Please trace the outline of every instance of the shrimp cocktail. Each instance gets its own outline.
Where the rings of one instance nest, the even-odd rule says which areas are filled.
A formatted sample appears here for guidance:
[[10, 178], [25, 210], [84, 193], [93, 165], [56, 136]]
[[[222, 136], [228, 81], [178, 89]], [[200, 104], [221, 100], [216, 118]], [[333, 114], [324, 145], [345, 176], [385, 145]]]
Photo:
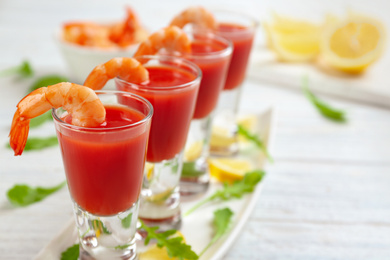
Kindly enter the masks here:
[[10, 143], [16, 155], [21, 155], [27, 138], [30, 119], [39, 115], [52, 108], [57, 135], [61, 151], [70, 194], [74, 203], [74, 210], [80, 245], [80, 254], [79, 259], [136, 259], [135, 238], [139, 199], [142, 184], [147, 145], [153, 109], [150, 103], [141, 97], [130, 93], [117, 91], [94, 91], [87, 87], [70, 83], [61, 83], [47, 87], [41, 88], [32, 92], [21, 101], [15, 114], [10, 134]]
[[211, 150], [212, 154], [221, 155], [230, 155], [238, 152], [237, 131], [237, 116], [242, 88], [242, 84], [245, 78], [249, 59], [256, 31], [258, 24], [256, 20], [247, 15], [233, 11], [214, 11], [213, 13], [218, 23], [216, 34], [232, 41], [234, 47], [225, 85], [221, 94], [221, 98], [217, 110], [217, 114], [214, 123], [214, 127], [225, 130], [231, 141], [229, 145], [217, 143], [211, 143]]
[[210, 142], [212, 154], [225, 155], [232, 155], [238, 151], [236, 118], [239, 104], [241, 86], [244, 80], [251, 50], [257, 26], [257, 22], [249, 16], [233, 11], [209, 11], [201, 7], [191, 7], [183, 11], [172, 20], [171, 25], [176, 25], [182, 27], [189, 23], [193, 24], [198, 27], [206, 28], [218, 35], [223, 37], [231, 41], [233, 45], [233, 51], [224, 87], [218, 105], [216, 114], [213, 121], [213, 125], [220, 130], [219, 132], [224, 133], [223, 139], [227, 140], [227, 142]]
[[[118, 90], [135, 93], [145, 98], [153, 105], [154, 111], [147, 151], [147, 163], [141, 195], [140, 212], [139, 216], [147, 225], [158, 225], [162, 229], [179, 228], [181, 224], [180, 203], [180, 197], [178, 186], [182, 165], [182, 153], [186, 140], [190, 124], [193, 114], [201, 77], [201, 72], [196, 65], [186, 60], [177, 57], [151, 56], [146, 55], [133, 58], [116, 58], [97, 66], [85, 80], [84, 85], [97, 89], [101, 89], [109, 79], [115, 78], [115, 83]], [[170, 28], [156, 35], [141, 44], [137, 52], [138, 55], [155, 53], [166, 44], [176, 50], [187, 52], [190, 47], [178, 28]]]
[[[188, 137], [184, 154], [184, 162], [180, 185], [180, 191], [182, 195], [194, 195], [206, 192], [208, 187], [209, 181], [207, 158], [209, 154], [210, 135], [214, 112], [218, 102], [219, 96], [224, 86], [232, 52], [232, 43], [226, 39], [216, 35], [210, 31], [194, 27], [191, 29], [184, 29], [191, 43], [191, 53], [183, 53], [182, 56], [198, 65], [202, 72], [202, 79], [199, 91], [194, 115]], [[171, 26], [185, 27], [186, 24], [200, 24], [209, 28], [216, 28], [216, 24], [212, 15], [202, 8], [190, 8], [185, 12], [178, 15], [171, 21]]]
[[149, 81], [142, 84], [136, 84], [117, 78], [116, 85], [119, 90], [132, 92], [144, 97], [151, 102], [155, 110], [149, 140], [147, 155], [147, 170], [145, 174], [142, 192], [139, 217], [147, 224], [153, 226], [159, 226], [160, 230], [175, 229], [180, 228], [181, 223], [179, 183], [182, 166], [182, 152], [185, 145], [190, 124], [194, 110], [201, 77], [201, 73], [198, 67], [189, 61], [177, 57], [151, 56], [138, 56], [137, 58], [149, 72]]

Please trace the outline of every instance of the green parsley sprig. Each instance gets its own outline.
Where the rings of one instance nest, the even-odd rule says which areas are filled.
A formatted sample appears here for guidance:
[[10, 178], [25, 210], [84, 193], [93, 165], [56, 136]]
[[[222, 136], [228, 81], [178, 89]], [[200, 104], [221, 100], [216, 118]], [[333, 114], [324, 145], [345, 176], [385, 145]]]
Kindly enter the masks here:
[[61, 257], [60, 260], [77, 260], [79, 257], [79, 244], [74, 244], [66, 249], [66, 250], [61, 253]]
[[[48, 137], [41, 137], [43, 138], [37, 137], [32, 137], [28, 138], [24, 151], [37, 150], [41, 150], [48, 147], [54, 146], [58, 144], [58, 141], [56, 136], [52, 136]], [[5, 145], [9, 148], [10, 148], [10, 144]]]
[[53, 187], [37, 187], [33, 188], [27, 185], [22, 184], [18, 184], [8, 190], [7, 195], [9, 201], [14, 205], [18, 207], [24, 207], [40, 201], [44, 199], [50, 195], [56, 192], [66, 185], [66, 180], [58, 185]]
[[214, 211], [214, 214], [213, 225], [215, 229], [215, 233], [212, 239], [209, 243], [202, 251], [198, 256], [202, 256], [208, 249], [211, 246], [221, 238], [230, 228], [232, 220], [233, 212], [230, 208], [225, 208]]
[[270, 162], [273, 162], [273, 159], [269, 153], [266, 146], [263, 141], [262, 141], [258, 135], [252, 134], [243, 126], [242, 125], [238, 125], [238, 134], [242, 136], [256, 144], [256, 145], [266, 156]]
[[165, 247], [170, 258], [171, 257], [176, 257], [180, 260], [185, 260], [183, 259], [191, 260], [195, 260], [200, 257], [193, 251], [192, 252], [191, 246], [184, 243], [182, 237], [170, 237], [178, 231], [174, 230], [170, 230], [163, 232], [156, 232], [160, 227], [150, 227], [144, 224], [144, 222], [140, 219], [141, 227], [147, 232], [147, 236], [145, 239], [145, 245], [148, 245], [151, 239], [155, 239], [159, 248]]
[[305, 95], [308, 99], [315, 107], [322, 116], [333, 121], [342, 123], [347, 121], [345, 111], [340, 110], [332, 107], [316, 97], [309, 89], [308, 86], [308, 81], [307, 77], [303, 77], [303, 85], [302, 89]]
[[224, 183], [223, 188], [219, 189], [215, 193], [203, 200], [202, 200], [196, 204], [184, 214], [185, 217], [200, 207], [207, 203], [220, 200], [225, 201], [230, 200], [236, 198], [241, 198], [244, 194], [248, 193], [253, 192], [256, 186], [262, 179], [265, 174], [265, 172], [261, 170], [255, 170], [245, 174], [243, 179], [235, 182], [231, 184]]
[[25, 78], [33, 76], [34, 72], [29, 62], [27, 61], [23, 61], [20, 65], [13, 67], [0, 71], [0, 77], [5, 76], [17, 75], [23, 78]]

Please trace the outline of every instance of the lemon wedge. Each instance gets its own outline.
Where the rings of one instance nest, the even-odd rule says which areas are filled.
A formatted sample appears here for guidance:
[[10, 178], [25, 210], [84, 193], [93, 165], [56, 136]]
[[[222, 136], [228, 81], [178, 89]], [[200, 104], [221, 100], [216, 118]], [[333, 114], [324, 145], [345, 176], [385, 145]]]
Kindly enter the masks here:
[[294, 61], [292, 62], [308, 61], [314, 59], [318, 54], [320, 50], [320, 42], [322, 29], [322, 25], [318, 25], [307, 21], [281, 16], [274, 14], [272, 23], [263, 22], [263, 26], [266, 33], [268, 45], [274, 50], [280, 60], [285, 61]]
[[333, 19], [327, 22], [321, 42], [321, 49], [323, 61], [328, 65], [336, 69], [349, 73], [361, 73], [370, 65], [380, 57], [383, 51], [385, 44], [385, 34], [383, 26], [380, 21], [366, 16], [355, 14], [349, 14], [347, 18], [343, 19]]
[[146, 198], [147, 201], [155, 203], [164, 202], [172, 193], [174, 189], [175, 188], [168, 188], [168, 189], [164, 191], [157, 194], [152, 195], [147, 197]]
[[212, 129], [210, 142], [210, 146], [213, 147], [226, 147], [234, 143], [235, 141], [235, 139], [229, 131], [228, 129], [216, 126], [215, 125]]
[[208, 160], [209, 164], [210, 171], [210, 175], [222, 182], [232, 182], [237, 180], [241, 180], [244, 176], [244, 174], [252, 169], [252, 165], [250, 161], [246, 159], [234, 158], [212, 158]]
[[145, 168], [144, 171], [146, 176], [149, 182], [153, 177], [154, 167], [154, 165], [155, 164], [146, 162], [145, 164]]
[[195, 141], [197, 142], [193, 142], [184, 152], [184, 157], [185, 161], [193, 161], [200, 157], [201, 153], [202, 155], [203, 146], [203, 142], [201, 141]]
[[[179, 258], [173, 258], [169, 257], [165, 248], [160, 248], [156, 246], [158, 245], [152, 245], [144, 252], [138, 254], [139, 260], [175, 260]], [[183, 237], [183, 242], [185, 242], [185, 239], [182, 233], [178, 231], [177, 232], [175, 235], [176, 236]]]

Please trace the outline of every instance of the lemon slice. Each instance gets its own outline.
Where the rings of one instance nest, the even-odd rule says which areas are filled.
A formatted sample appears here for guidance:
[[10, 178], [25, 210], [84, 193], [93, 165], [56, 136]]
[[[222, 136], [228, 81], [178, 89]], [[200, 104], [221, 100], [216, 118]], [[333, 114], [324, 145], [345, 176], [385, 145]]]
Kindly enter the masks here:
[[201, 153], [202, 155], [203, 146], [203, 142], [201, 141], [197, 141], [193, 143], [185, 150], [184, 155], [185, 162], [186, 161], [193, 161], [200, 157]]
[[175, 188], [170, 188], [160, 193], [146, 197], [146, 200], [150, 202], [156, 203], [163, 202], [171, 195], [174, 189]]
[[232, 182], [237, 180], [241, 180], [246, 172], [250, 171], [252, 169], [252, 165], [250, 161], [246, 159], [232, 158], [210, 158], [209, 161], [210, 175], [222, 182]]
[[146, 162], [145, 164], [145, 168], [144, 171], [146, 176], [149, 182], [153, 177], [154, 167], [154, 165], [155, 164]]
[[383, 26], [379, 21], [369, 17], [355, 14], [351, 14], [345, 19], [333, 19], [333, 21], [327, 23], [321, 43], [321, 51], [324, 62], [332, 67], [345, 72], [352, 73], [361, 73], [370, 65], [380, 57], [383, 51], [385, 44], [385, 34]]
[[234, 136], [232, 136], [228, 129], [216, 126], [215, 125], [212, 129], [210, 142], [210, 146], [213, 147], [226, 147], [234, 143], [236, 141], [235, 140]]
[[322, 28], [322, 26], [306, 21], [280, 16], [274, 14], [273, 19], [273, 23], [264, 22], [264, 26], [267, 38], [268, 45], [274, 50], [280, 60], [297, 62], [302, 61], [306, 61], [314, 59], [318, 54], [320, 50], [320, 43]]
[[[153, 245], [150, 247], [144, 252], [138, 254], [139, 260], [175, 260], [179, 258], [173, 258], [169, 257], [165, 248], [160, 248], [155, 245]], [[182, 233], [178, 231], [176, 231], [178, 232], [174, 235], [177, 236], [183, 237], [183, 242], [185, 242], [185, 239]]]

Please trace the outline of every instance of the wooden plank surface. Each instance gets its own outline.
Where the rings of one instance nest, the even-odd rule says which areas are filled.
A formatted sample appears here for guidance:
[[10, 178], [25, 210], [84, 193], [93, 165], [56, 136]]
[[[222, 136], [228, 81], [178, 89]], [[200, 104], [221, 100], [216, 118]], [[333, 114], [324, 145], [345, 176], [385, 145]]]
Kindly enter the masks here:
[[[321, 95], [320, 97], [334, 106], [347, 111], [348, 123], [344, 124], [333, 123], [319, 116], [300, 91], [284, 88], [275, 84], [249, 80], [245, 83], [241, 108], [244, 113], [261, 111], [264, 107], [273, 106], [277, 109], [275, 140], [272, 152], [275, 162], [269, 169], [264, 189], [248, 222], [234, 245], [224, 259], [317, 259], [390, 259], [390, 110], [369, 106]], [[27, 153], [17, 159], [3, 146], [7, 141], [9, 126], [16, 103], [24, 94], [31, 80], [2, 79], [0, 81], [0, 259], [30, 259], [59, 232], [72, 215], [72, 209], [68, 191], [64, 189], [42, 202], [25, 208], [14, 209], [8, 203], [4, 192], [17, 183], [26, 183], [33, 186], [59, 184], [64, 178], [59, 151], [55, 148], [43, 151], [39, 156]], [[128, 1], [111, 1], [119, 8], [109, 9], [106, 3], [93, 1], [49, 1], [5, 0], [0, 3], [0, 69], [17, 64], [24, 58], [30, 58], [39, 75], [50, 71], [66, 73], [64, 63], [52, 39], [51, 32], [72, 13], [72, 17], [79, 17], [84, 14], [89, 17], [109, 17], [113, 14], [123, 15], [122, 8]], [[149, 23], [165, 21], [171, 14], [185, 6], [190, 5], [190, 1], [183, 1], [177, 4], [157, 3], [150, 11], [145, 4], [133, 1], [132, 4], [150, 16]], [[53, 155], [55, 159], [49, 161], [44, 159], [47, 154]], [[45, 133], [54, 133], [49, 124], [45, 129]], [[227, 5], [238, 6], [237, 2], [227, 0]], [[257, 3], [248, 1], [247, 6], [257, 6]], [[168, 5], [172, 6], [165, 12], [160, 11]], [[283, 0], [274, 2], [283, 6]], [[301, 7], [306, 1], [298, 1]], [[45, 11], [45, 16], [40, 15], [41, 10]], [[357, 5], [364, 5], [363, 0]]]

